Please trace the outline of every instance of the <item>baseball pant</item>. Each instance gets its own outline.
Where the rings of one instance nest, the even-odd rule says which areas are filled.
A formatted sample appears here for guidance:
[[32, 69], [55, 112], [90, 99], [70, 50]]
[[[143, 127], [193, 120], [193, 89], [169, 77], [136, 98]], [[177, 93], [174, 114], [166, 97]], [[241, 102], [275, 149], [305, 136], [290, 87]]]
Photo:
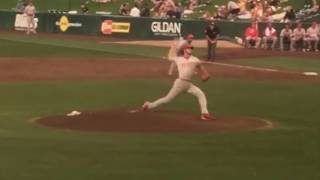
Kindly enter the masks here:
[[216, 49], [217, 43], [210, 43], [208, 40], [208, 59], [207, 57], [208, 61], [213, 61], [215, 59], [216, 53]]
[[254, 41], [255, 43], [254, 47], [257, 49], [258, 48], [259, 48], [261, 42], [261, 38], [259, 37], [247, 37], [245, 38], [246, 42], [246, 46], [249, 48], [252, 48], [251, 41]]
[[319, 38], [317, 37], [309, 37], [307, 38], [306, 39], [306, 40], [308, 44], [308, 49], [311, 50], [312, 48], [312, 43], [314, 43], [314, 48], [313, 46], [314, 50], [318, 50], [318, 48]]
[[284, 50], [284, 44], [289, 42], [290, 45], [290, 41], [291, 43], [290, 37], [284, 36], [280, 36], [280, 49], [283, 50]]
[[173, 85], [173, 86], [166, 96], [159, 99], [155, 101], [150, 103], [148, 107], [151, 109], [153, 109], [163, 104], [169, 103], [170, 102], [178, 95], [183, 92], [187, 92], [197, 97], [201, 109], [201, 113], [208, 113], [206, 96], [205, 95], [201, 89], [194, 85], [190, 82], [185, 80], [177, 79], [176, 79]]
[[267, 50], [268, 48], [268, 42], [269, 42], [273, 43], [271, 45], [271, 49], [275, 49], [275, 44], [276, 46], [277, 40], [279, 38], [275, 37], [265, 37], [263, 38], [264, 42], [264, 46]]
[[36, 33], [35, 29], [35, 25], [34, 18], [33, 16], [27, 16], [27, 34], [30, 34], [30, 32]]

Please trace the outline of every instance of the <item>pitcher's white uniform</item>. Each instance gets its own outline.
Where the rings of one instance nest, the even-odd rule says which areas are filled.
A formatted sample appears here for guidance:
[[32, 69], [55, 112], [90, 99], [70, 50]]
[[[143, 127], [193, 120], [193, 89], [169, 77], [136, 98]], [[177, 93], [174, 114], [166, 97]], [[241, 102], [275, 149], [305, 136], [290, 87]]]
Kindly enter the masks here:
[[153, 102], [148, 102], [148, 109], [152, 109], [158, 107], [159, 105], [167, 103], [174, 99], [176, 96], [183, 92], [187, 92], [197, 97], [200, 105], [202, 115], [203, 114], [208, 114], [207, 103], [206, 97], [202, 90], [196, 86], [191, 83], [191, 80], [194, 74], [196, 69], [201, 63], [199, 59], [191, 55], [188, 59], [184, 59], [186, 58], [182, 56], [176, 57], [172, 60], [176, 63], [178, 70], [179, 76], [175, 81], [172, 88], [166, 96], [159, 99]]

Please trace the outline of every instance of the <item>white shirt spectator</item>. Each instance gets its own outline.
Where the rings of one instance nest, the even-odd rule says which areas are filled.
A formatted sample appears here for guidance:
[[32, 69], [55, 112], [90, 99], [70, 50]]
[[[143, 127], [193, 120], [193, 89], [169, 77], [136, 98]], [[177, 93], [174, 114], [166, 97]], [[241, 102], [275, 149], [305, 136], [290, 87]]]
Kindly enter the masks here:
[[305, 36], [306, 32], [304, 28], [295, 28], [293, 32], [293, 34], [292, 34], [295, 39], [301, 39], [302, 37], [302, 40]]
[[140, 11], [135, 5], [131, 10], [130, 12], [130, 16], [135, 17], [140, 17]]
[[281, 30], [280, 37], [291, 37], [293, 32], [292, 31], [291, 29], [286, 30], [285, 28]]
[[265, 30], [265, 36], [267, 37], [271, 37], [276, 36], [276, 31], [273, 27], [271, 28], [267, 27]]
[[315, 38], [318, 37], [319, 33], [319, 28], [317, 25], [315, 28], [311, 27], [310, 26], [307, 30], [307, 36]]

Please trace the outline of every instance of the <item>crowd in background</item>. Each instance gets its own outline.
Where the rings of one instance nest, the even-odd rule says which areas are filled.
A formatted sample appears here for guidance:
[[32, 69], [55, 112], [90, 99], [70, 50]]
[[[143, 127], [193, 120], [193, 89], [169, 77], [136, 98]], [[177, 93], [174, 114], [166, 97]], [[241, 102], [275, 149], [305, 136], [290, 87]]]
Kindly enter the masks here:
[[250, 48], [262, 48], [275, 50], [279, 39], [279, 46], [280, 50], [300, 51], [304, 52], [313, 51], [318, 52], [319, 50], [320, 29], [320, 25], [315, 21], [312, 22], [311, 26], [306, 29], [303, 27], [301, 22], [297, 22], [294, 28], [292, 24], [286, 24], [283, 29], [279, 32], [273, 27], [271, 22], [268, 23], [267, 26], [261, 34], [259, 31], [258, 23], [255, 21], [245, 30], [244, 39], [244, 43], [245, 47]]

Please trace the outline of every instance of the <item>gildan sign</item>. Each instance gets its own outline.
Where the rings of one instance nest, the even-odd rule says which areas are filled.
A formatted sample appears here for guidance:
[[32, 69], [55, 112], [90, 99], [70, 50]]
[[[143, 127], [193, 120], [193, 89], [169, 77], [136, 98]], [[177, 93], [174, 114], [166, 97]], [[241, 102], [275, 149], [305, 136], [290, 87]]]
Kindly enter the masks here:
[[170, 36], [179, 36], [177, 35], [181, 34], [182, 23], [176, 22], [152, 22], [151, 25], [151, 31], [155, 34], [153, 35]]

